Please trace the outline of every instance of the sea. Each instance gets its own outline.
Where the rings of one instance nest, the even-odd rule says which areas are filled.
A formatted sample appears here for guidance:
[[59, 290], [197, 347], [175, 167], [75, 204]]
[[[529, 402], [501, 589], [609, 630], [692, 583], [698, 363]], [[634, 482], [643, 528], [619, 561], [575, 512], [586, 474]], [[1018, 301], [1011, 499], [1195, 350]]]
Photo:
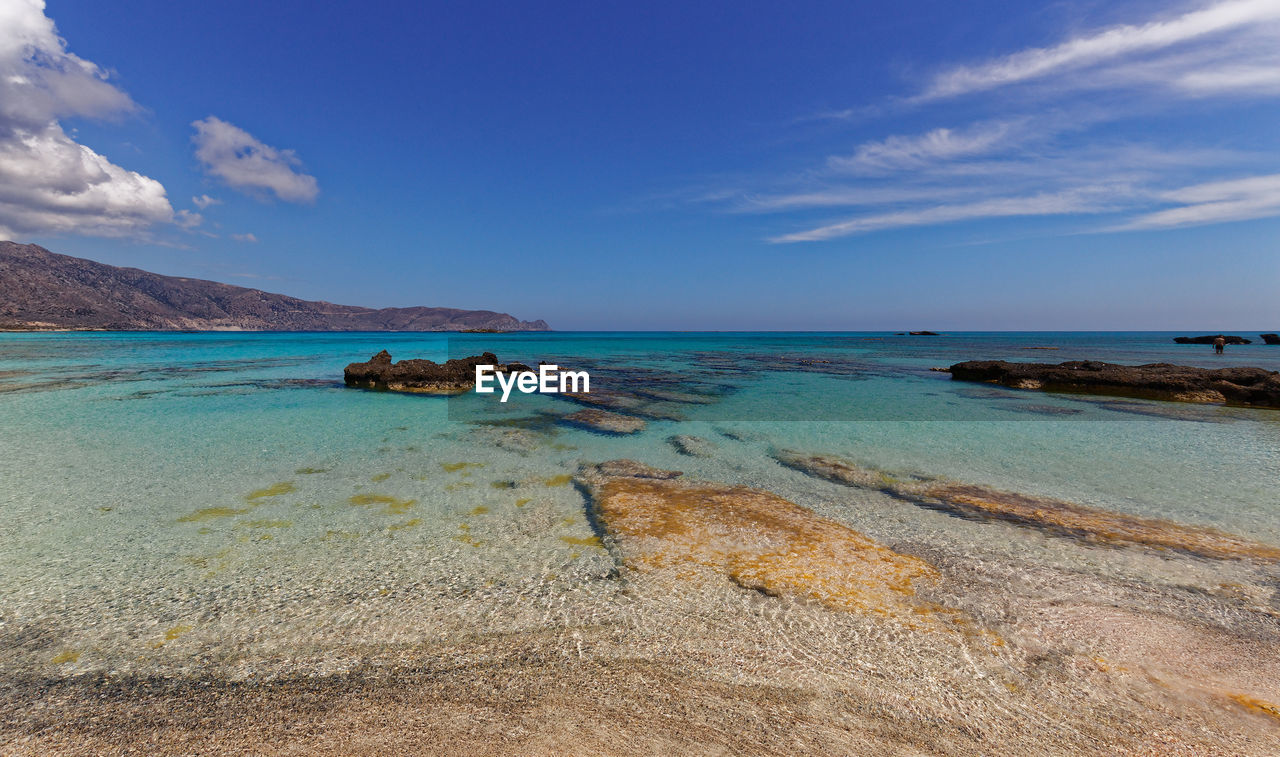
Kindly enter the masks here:
[[[1111, 691], [1060, 660], [1086, 658], [1100, 632], [1053, 633], [1045, 617], [1075, 613], [1059, 630], [1104, 606], [1146, 622], [1137, 638], [1191, 617], [1223, 631], [1276, 623], [1280, 577], [1274, 565], [1120, 547], [1004, 521], [964, 518], [865, 488], [843, 486], [779, 464], [778, 450], [835, 456], [890, 477], [946, 480], [1226, 533], [1280, 548], [1280, 410], [1038, 392], [959, 382], [933, 369], [972, 359], [1060, 362], [1070, 360], [1280, 368], [1280, 347], [1262, 345], [1256, 330], [1236, 332], [1256, 340], [1215, 355], [1210, 345], [1179, 345], [1163, 332], [785, 333], [556, 332], [505, 334], [381, 333], [5, 333], [0, 343], [0, 681], [55, 681], [97, 676], [263, 681], [412, 668], [432, 659], [460, 671], [536, 639], [547, 663], [642, 658], [725, 684], [785, 686], [822, 695], [909, 697], [939, 723], [961, 715], [999, 745], [1009, 722], [1063, 745], [1090, 738], [1098, 709], [1074, 704], [1052, 725], [1041, 721], [1042, 699], [1025, 692], [1035, 654], [1062, 668], [1035, 679], [1057, 692], [1089, 689], [1117, 714], [1166, 694]], [[576, 476], [585, 465], [626, 459], [683, 474], [681, 479], [768, 492], [943, 571], [931, 600], [1009, 642], [995, 662], [942, 650], [931, 635], [729, 584], [649, 587], [616, 555]], [[589, 371], [592, 393], [621, 395], [645, 427], [631, 434], [606, 433], [565, 419], [585, 406], [570, 396], [532, 394], [435, 396], [347, 388], [342, 368], [385, 349], [397, 360], [494, 354], [501, 360]], [[1204, 653], [1167, 640], [1131, 652], [1128, 668], [1167, 669]]]

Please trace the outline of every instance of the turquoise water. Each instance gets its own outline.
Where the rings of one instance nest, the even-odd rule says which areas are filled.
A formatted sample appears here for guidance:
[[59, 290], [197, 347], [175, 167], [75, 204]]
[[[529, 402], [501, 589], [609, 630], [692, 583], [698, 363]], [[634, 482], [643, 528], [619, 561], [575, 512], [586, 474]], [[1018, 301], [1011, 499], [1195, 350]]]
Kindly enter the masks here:
[[[1245, 566], [1090, 548], [1023, 529], [974, 523], [807, 477], [772, 461], [774, 448], [835, 454], [887, 472], [918, 473], [1219, 529], [1280, 546], [1280, 412], [1052, 395], [957, 383], [928, 368], [971, 359], [1280, 366], [1280, 347], [1240, 346], [1216, 357], [1209, 346], [1176, 346], [1168, 333], [1018, 333], [907, 337], [884, 334], [528, 334], [524, 335], [65, 333], [0, 335], [0, 518], [1, 671], [225, 671], [231, 675], [267, 675], [284, 670], [332, 671], [400, 646], [476, 633], [505, 633], [592, 623], [626, 603], [609, 554], [595, 542], [580, 493], [567, 481], [581, 463], [626, 458], [685, 471], [685, 476], [767, 489], [887, 543], [948, 551], [980, 561], [1015, 559], [1106, 576], [1205, 588], [1250, 580]], [[514, 395], [508, 404], [473, 394], [454, 399], [351, 390], [342, 386], [342, 367], [385, 348], [397, 359], [495, 352], [500, 359], [590, 368], [593, 389], [657, 387], [698, 401], [671, 402], [636, 436], [608, 436], [563, 424], [556, 418], [580, 408], [560, 398]], [[715, 445], [709, 457], [682, 456], [667, 441], [672, 434], [696, 434]], [[635, 621], [656, 634], [662, 619]]]

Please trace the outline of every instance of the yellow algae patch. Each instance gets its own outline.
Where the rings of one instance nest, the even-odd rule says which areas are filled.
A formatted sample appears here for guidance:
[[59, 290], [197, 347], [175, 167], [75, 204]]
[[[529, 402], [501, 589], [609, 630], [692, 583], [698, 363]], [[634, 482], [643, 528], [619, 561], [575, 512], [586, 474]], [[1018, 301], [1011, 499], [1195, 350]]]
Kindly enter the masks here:
[[441, 468], [446, 472], [452, 472], [465, 471], [474, 468], [484, 467], [484, 463], [474, 462], [456, 462], [452, 463], [441, 463]]
[[418, 500], [402, 500], [389, 495], [368, 493], [361, 493], [348, 498], [351, 505], [365, 506], [379, 504], [386, 505], [383, 512], [387, 514], [406, 514], [412, 506], [416, 504]]
[[375, 475], [370, 478], [371, 482], [375, 483], [379, 483], [388, 479], [391, 477], [391, 473], [387, 472], [383, 472]]
[[1270, 716], [1271, 717], [1280, 720], [1280, 705], [1279, 705], [1244, 694], [1227, 694], [1228, 698], [1235, 702], [1249, 711]]
[[295, 470], [295, 473], [299, 475], [307, 475], [318, 474], [328, 472], [329, 469], [323, 468], [303, 467]]
[[340, 539], [343, 540], [356, 540], [361, 538], [361, 533], [343, 530], [328, 530], [321, 540], [326, 542]]
[[243, 522], [236, 525], [251, 528], [287, 528], [292, 526], [292, 522], [287, 520], [265, 519]]
[[448, 491], [456, 491], [461, 489], [472, 488], [476, 485], [469, 481], [459, 481], [446, 485], [445, 490]]
[[165, 631], [163, 640], [159, 640], [151, 644], [152, 648], [161, 648], [165, 643], [173, 641], [193, 629], [192, 625], [180, 624], [171, 627]]
[[523, 507], [531, 501], [533, 501], [529, 498], [520, 498], [514, 503], [516, 507], [521, 508]]
[[676, 473], [659, 471], [625, 461], [614, 461], [582, 476], [590, 488], [598, 518], [617, 543], [626, 567], [642, 572], [671, 569], [682, 578], [710, 572], [767, 595], [815, 600], [832, 609], [856, 611], [895, 617], [912, 624], [935, 610], [914, 600], [915, 582], [938, 579], [939, 571], [922, 559], [894, 551], [841, 524], [822, 517], [772, 493], [740, 486], [682, 483], [671, 479]]
[[563, 474], [548, 478], [544, 482], [545, 485], [549, 487], [558, 487], [567, 485], [572, 481], [573, 476], [569, 474]]
[[490, 512], [489, 508], [486, 506], [477, 506], [470, 511], [470, 515], [479, 515], [486, 514]]
[[66, 650], [53, 657], [51, 660], [51, 664], [61, 664], [74, 663], [78, 661], [81, 655], [80, 652], [70, 650]]
[[517, 488], [516, 482], [507, 480], [496, 480], [490, 482], [490, 487], [497, 489], [513, 489]]
[[210, 507], [201, 509], [177, 519], [177, 522], [183, 523], [206, 522], [212, 520], [240, 515], [250, 511], [247, 509], [224, 507]]
[[828, 455], [805, 455], [783, 451], [775, 454], [775, 459], [785, 465], [815, 477], [854, 487], [875, 489], [915, 504], [967, 518], [1006, 522], [1089, 543], [1111, 546], [1132, 546], [1161, 551], [1175, 551], [1212, 559], [1252, 559], [1280, 562], [1280, 547], [1259, 543], [1205, 526], [1189, 526], [1162, 519], [1125, 514], [1054, 499], [998, 490], [981, 486], [922, 477], [903, 481]]
[[251, 501], [278, 496], [293, 492], [296, 488], [293, 482], [280, 482], [265, 488], [257, 490], [246, 495], [245, 499]]
[[483, 540], [478, 540], [469, 535], [464, 533], [452, 537], [455, 541], [459, 541], [472, 547], [479, 547], [485, 544]]
[[204, 577], [208, 578], [216, 576], [220, 572], [231, 566], [231, 558], [234, 552], [233, 547], [227, 547], [209, 555], [190, 555], [181, 557], [180, 561], [186, 565], [205, 570]]
[[420, 518], [414, 518], [402, 523], [399, 523], [388, 526], [388, 531], [395, 531], [414, 527], [420, 525], [422, 521]]
[[568, 544], [578, 546], [587, 546], [602, 547], [601, 539], [597, 536], [593, 535], [588, 537], [560, 536], [560, 540]]

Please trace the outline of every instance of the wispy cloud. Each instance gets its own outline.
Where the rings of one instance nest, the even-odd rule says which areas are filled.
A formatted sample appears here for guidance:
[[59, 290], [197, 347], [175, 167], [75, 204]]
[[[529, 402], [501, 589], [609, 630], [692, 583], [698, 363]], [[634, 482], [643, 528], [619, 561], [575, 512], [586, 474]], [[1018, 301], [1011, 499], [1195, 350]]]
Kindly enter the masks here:
[[[1221, 36], [1229, 32], [1256, 33], [1260, 25], [1273, 26], [1280, 18], [1280, 3], [1275, 0], [1229, 0], [1168, 19], [1137, 25], [1120, 25], [1069, 40], [1051, 47], [1026, 49], [985, 63], [950, 68], [937, 75], [915, 99], [921, 101], [950, 98], [1129, 60], [1135, 56], [1157, 53], [1198, 41]], [[1234, 51], [1228, 46], [1222, 46], [1222, 55], [1231, 55]]]
[[984, 154], [1000, 147], [1006, 147], [1016, 140], [1015, 134], [1025, 125], [1025, 121], [1012, 122], [998, 121], [973, 124], [963, 129], [939, 128], [920, 135], [894, 135], [879, 141], [864, 143], [850, 156], [833, 156], [828, 159], [828, 165], [833, 168], [857, 173], [870, 172], [874, 173], [917, 168], [939, 161]]
[[772, 238], [772, 242], [781, 243], [821, 241], [863, 232], [924, 225], [934, 225], [983, 218], [1003, 218], [1017, 216], [1043, 216], [1073, 213], [1097, 213], [1113, 209], [1106, 192], [1096, 188], [1062, 193], [1040, 194], [1022, 197], [999, 197], [971, 203], [957, 203], [864, 216]]
[[198, 208], [202, 210], [214, 205], [222, 204], [222, 201], [206, 194], [192, 197], [192, 203]]
[[241, 234], [231, 234], [230, 238], [236, 241], [244, 243], [256, 243], [260, 240], [252, 233], [245, 233]]
[[1164, 201], [1181, 204], [1181, 206], [1141, 215], [1118, 228], [1125, 230], [1169, 228], [1256, 219], [1280, 215], [1280, 173], [1239, 179], [1202, 183], [1163, 193]]
[[[1280, 215], [1280, 192], [1275, 183], [1280, 160], [1271, 141], [1250, 149], [1218, 140], [1204, 124], [1205, 107], [1229, 108], [1233, 102], [1280, 96], [1280, 0], [1227, 0], [1146, 20], [1083, 33], [1052, 45], [1021, 50], [983, 62], [945, 66], [914, 95], [889, 101], [893, 107], [880, 109], [885, 117], [918, 124], [937, 112], [954, 113], [959, 106], [974, 116], [917, 130], [894, 130], [828, 156], [823, 163], [706, 200], [728, 212], [797, 215], [796, 229], [768, 237], [774, 243], [815, 242], [891, 229], [1023, 216], [1081, 216], [1085, 231], [1158, 229]], [[815, 218], [816, 211], [843, 209], [846, 217]], [[1176, 129], [1179, 118], [1193, 119], [1196, 130]], [[1222, 175], [1239, 177], [1244, 170], [1263, 175], [1220, 181]], [[874, 105], [850, 108], [847, 113], [873, 113]], [[868, 121], [852, 126], [865, 135]]]
[[281, 200], [292, 202], [313, 202], [319, 193], [318, 182], [314, 177], [298, 170], [301, 162], [292, 150], [275, 148], [262, 142], [243, 129], [214, 116], [191, 123], [196, 132], [192, 139], [196, 148], [195, 155], [209, 173], [222, 179], [226, 184], [234, 189], [272, 193]]

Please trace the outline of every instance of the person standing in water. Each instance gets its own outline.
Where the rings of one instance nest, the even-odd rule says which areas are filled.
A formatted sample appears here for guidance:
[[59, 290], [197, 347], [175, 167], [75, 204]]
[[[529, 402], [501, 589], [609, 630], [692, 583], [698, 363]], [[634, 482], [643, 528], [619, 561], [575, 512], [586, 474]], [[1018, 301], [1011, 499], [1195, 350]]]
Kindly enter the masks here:
[[1226, 339], [1220, 335], [1213, 340], [1214, 349], [1216, 354], [1223, 354], [1226, 343]]

